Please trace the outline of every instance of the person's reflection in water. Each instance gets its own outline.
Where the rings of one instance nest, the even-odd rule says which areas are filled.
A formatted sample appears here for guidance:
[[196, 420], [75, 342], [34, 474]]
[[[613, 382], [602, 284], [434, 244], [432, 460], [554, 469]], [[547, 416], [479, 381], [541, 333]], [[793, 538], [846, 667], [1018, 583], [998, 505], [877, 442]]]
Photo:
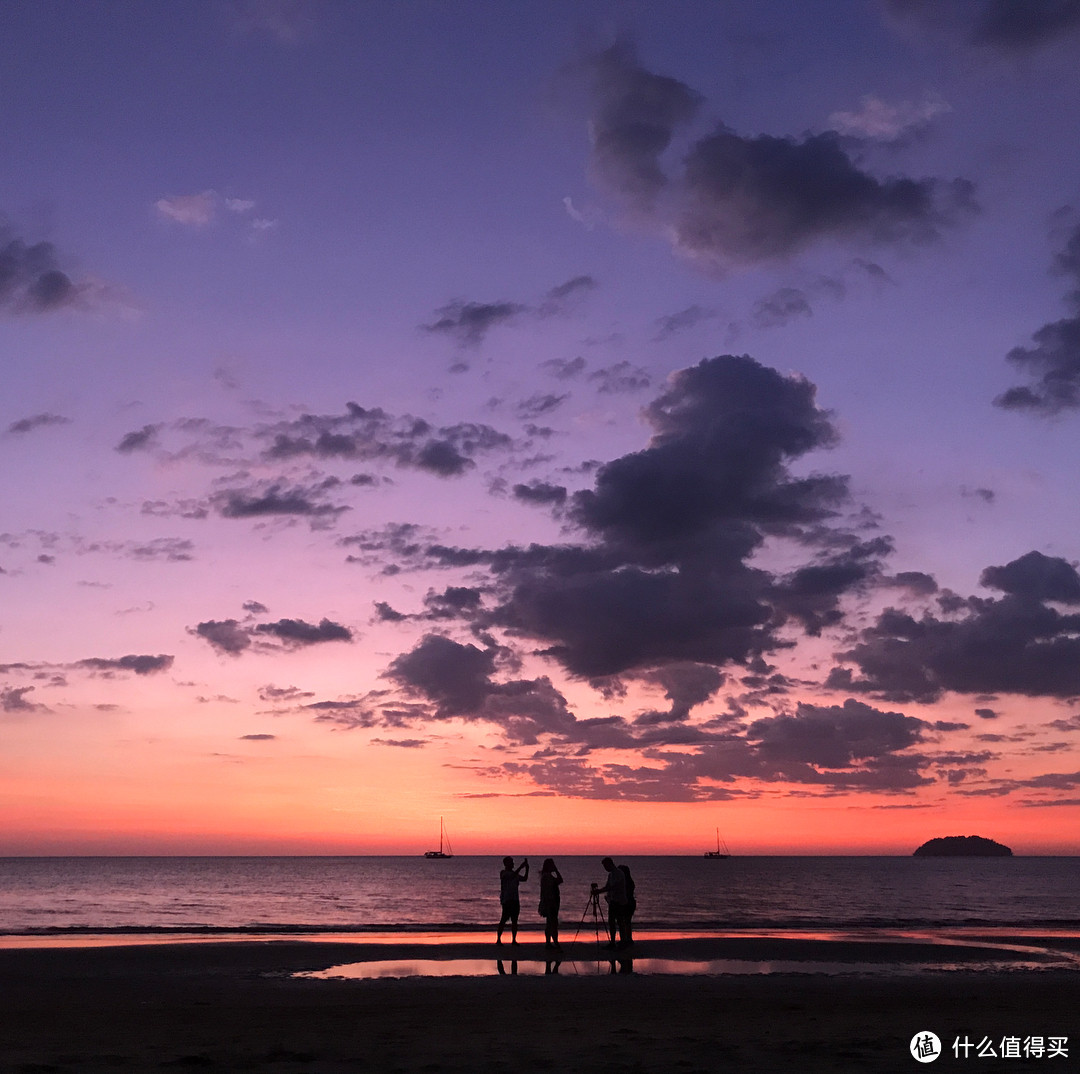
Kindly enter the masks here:
[[[499, 975], [508, 975], [503, 960], [499, 960], [497, 960], [497, 970]], [[509, 975], [518, 975], [518, 961], [515, 959], [510, 962], [510, 966]]]
[[619, 960], [613, 960], [609, 962], [609, 974], [633, 974], [633, 959], [621, 959]]
[[548, 960], [545, 964], [545, 975], [549, 975], [558, 974], [561, 964], [561, 960]]

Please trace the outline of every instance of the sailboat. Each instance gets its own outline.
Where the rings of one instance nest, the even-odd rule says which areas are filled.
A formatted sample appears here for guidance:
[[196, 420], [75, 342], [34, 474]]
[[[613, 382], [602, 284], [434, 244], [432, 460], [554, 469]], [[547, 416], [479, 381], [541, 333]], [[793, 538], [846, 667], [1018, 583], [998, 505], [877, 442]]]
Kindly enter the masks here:
[[704, 857], [711, 859], [725, 859], [731, 856], [726, 842], [721, 840], [718, 827], [716, 830], [716, 841], [717, 845], [715, 851], [711, 850], [704, 852]]
[[445, 834], [445, 829], [442, 816], [440, 818], [440, 842], [438, 850], [430, 850], [424, 853], [425, 858], [434, 859], [441, 859], [452, 858], [453, 854], [448, 837]]

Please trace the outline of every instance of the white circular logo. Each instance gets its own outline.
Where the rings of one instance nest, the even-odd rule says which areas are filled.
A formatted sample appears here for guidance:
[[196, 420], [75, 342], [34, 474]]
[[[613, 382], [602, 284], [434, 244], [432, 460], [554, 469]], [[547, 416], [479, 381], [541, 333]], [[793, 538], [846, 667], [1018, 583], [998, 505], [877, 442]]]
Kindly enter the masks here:
[[928, 1063], [937, 1059], [941, 1054], [941, 1041], [935, 1033], [928, 1031], [920, 1031], [913, 1036], [910, 1045], [911, 1056], [921, 1063]]

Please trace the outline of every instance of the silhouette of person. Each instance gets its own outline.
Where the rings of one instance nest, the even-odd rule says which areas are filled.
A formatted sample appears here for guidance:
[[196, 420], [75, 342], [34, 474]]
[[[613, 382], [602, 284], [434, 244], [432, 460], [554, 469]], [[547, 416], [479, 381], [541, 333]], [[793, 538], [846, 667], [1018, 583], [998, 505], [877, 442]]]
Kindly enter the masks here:
[[559, 948], [559, 914], [561, 899], [560, 889], [563, 879], [553, 860], [549, 858], [543, 862], [540, 880], [540, 894], [539, 911], [545, 919], [545, 945]]
[[515, 870], [513, 858], [509, 856], [503, 859], [503, 868], [500, 873], [500, 901], [502, 910], [497, 932], [497, 943], [502, 944], [502, 936], [505, 925], [509, 920], [511, 927], [512, 943], [517, 944], [518, 921], [520, 912], [519, 884], [528, 880], [529, 866], [527, 857]]
[[[608, 904], [608, 930], [611, 947], [624, 947], [631, 944], [629, 898], [627, 892], [626, 874], [618, 867], [610, 857], [605, 857], [601, 863], [609, 875], [607, 882], [602, 888], [592, 883], [592, 891], [598, 894], [604, 894]], [[616, 935], [620, 936], [616, 945]]]

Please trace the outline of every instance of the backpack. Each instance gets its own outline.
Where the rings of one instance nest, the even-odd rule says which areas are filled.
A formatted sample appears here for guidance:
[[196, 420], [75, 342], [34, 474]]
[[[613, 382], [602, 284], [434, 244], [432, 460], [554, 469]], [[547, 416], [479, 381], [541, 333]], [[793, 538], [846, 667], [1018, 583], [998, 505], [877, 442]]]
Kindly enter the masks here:
[[620, 864], [618, 867], [624, 875], [625, 879], [625, 888], [628, 901], [633, 900], [635, 889], [635, 883], [632, 877], [630, 869], [627, 865]]

